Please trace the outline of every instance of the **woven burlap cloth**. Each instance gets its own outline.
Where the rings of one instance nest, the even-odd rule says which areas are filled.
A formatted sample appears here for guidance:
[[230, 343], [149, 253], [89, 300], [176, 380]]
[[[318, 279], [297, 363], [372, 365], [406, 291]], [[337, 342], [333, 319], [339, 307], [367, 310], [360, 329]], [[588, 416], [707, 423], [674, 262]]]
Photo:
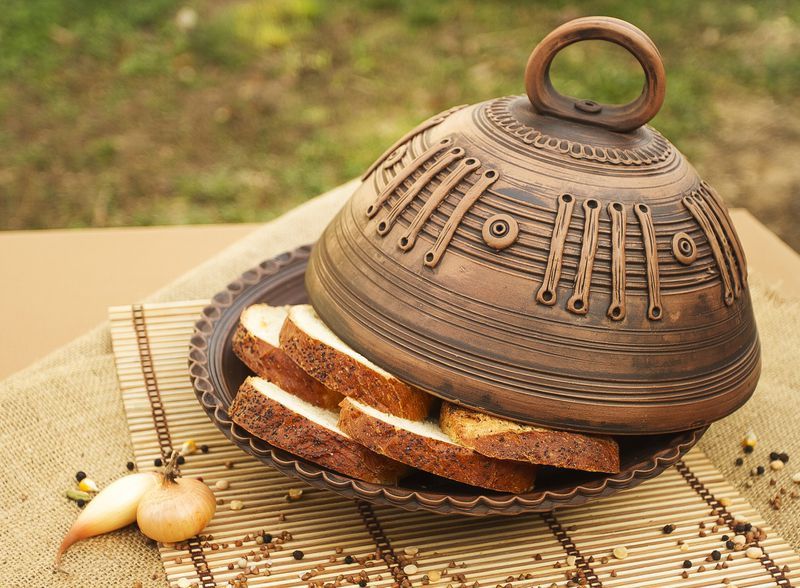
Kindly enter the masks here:
[[[133, 586], [137, 580], [144, 586], [165, 586], [166, 582], [156, 549], [135, 530], [125, 530], [82, 544], [79, 564], [69, 566], [68, 573], [52, 573], [51, 566], [58, 543], [75, 517], [75, 507], [65, 500], [63, 492], [71, 485], [75, 470], [87, 470], [102, 485], [121, 475], [133, 455], [117, 381], [108, 328], [103, 325], [0, 384], [0, 466], [2, 470], [0, 500], [0, 586]], [[751, 286], [763, 348], [763, 372], [754, 398], [740, 411], [713, 426], [700, 445], [725, 476], [742, 491], [761, 514], [796, 550], [800, 545], [800, 502], [786, 498], [780, 511], [773, 510], [768, 501], [777, 491], [763, 477], [747, 489], [750, 465], [767, 464], [767, 455], [771, 449], [790, 453], [789, 472], [800, 470], [800, 298], [790, 299], [759, 280], [757, 270], [751, 272]], [[351, 183], [316, 198], [264, 226], [149, 298], [149, 302], [209, 298], [242, 272], [271, 256], [315, 240], [357, 184]], [[751, 428], [759, 437], [758, 447], [743, 468], [733, 464], [741, 454], [740, 439]], [[46, 329], [47, 325], [31, 325], [36, 329]]]

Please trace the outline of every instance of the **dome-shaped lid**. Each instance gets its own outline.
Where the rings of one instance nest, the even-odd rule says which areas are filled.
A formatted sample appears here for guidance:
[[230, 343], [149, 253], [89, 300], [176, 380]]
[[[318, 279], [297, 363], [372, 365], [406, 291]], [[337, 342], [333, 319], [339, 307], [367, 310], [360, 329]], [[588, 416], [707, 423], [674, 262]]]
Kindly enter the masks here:
[[[650, 39], [636, 27], [614, 18], [594, 17], [571, 21], [552, 32], [533, 51], [525, 74], [527, 97], [513, 96], [444, 111], [405, 135], [369, 168], [360, 187], [327, 228], [314, 250], [305, 278], [311, 301], [325, 322], [352, 347], [398, 377], [446, 399], [520, 421], [569, 430], [615, 433], [655, 433], [695, 428], [725, 416], [745, 402], [755, 388], [760, 367], [759, 344], [747, 286], [746, 259], [724, 204], [673, 145], [646, 123], [657, 113], [665, 93], [665, 75], [660, 55]], [[551, 85], [548, 70], [555, 54], [570, 43], [598, 38], [625, 46], [643, 66], [646, 81], [641, 96], [628, 105], [616, 106], [562, 96]]]

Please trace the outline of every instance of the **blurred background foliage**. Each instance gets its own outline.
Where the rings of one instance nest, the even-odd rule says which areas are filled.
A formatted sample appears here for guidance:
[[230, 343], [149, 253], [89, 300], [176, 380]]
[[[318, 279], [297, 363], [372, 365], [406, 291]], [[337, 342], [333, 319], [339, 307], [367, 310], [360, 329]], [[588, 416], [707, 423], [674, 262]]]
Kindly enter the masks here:
[[[665, 59], [669, 79], [666, 103], [652, 124], [674, 142], [732, 205], [746, 206], [794, 246], [800, 249], [800, 117], [796, 114], [800, 89], [800, 2], [789, 0], [637, 2], [631, 0], [574, 2], [502, 2], [410, 0], [216, 0], [5, 0], [0, 15], [0, 229], [262, 221], [359, 174], [385, 147], [418, 122], [449, 106], [523, 92], [522, 75], [531, 48], [551, 29], [570, 18], [590, 14], [614, 15], [635, 23], [653, 38]], [[572, 46], [559, 55], [552, 71], [557, 88], [572, 95], [614, 102], [628, 101], [639, 92], [643, 78], [637, 62], [618, 47], [592, 41]]]

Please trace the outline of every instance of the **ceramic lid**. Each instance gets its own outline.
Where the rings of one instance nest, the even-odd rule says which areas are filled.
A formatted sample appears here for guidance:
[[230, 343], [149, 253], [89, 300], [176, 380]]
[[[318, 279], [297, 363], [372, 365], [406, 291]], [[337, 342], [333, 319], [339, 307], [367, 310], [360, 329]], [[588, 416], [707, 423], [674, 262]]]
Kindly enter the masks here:
[[[325, 322], [353, 348], [402, 379], [443, 398], [520, 421], [569, 430], [623, 434], [659, 433], [701, 427], [730, 413], [746, 401], [757, 384], [760, 366], [759, 344], [748, 290], [745, 256], [723, 201], [669, 141], [646, 124], [659, 110], [665, 94], [665, 73], [659, 52], [642, 30], [607, 16], [573, 20], [551, 32], [533, 51], [524, 76], [527, 96], [510, 96], [448, 110], [419, 125], [399, 140], [366, 171], [363, 182], [314, 247], [305, 280], [311, 301]], [[619, 44], [635, 55], [646, 75], [641, 97], [626, 105], [607, 105], [560, 95], [548, 77], [551, 61], [562, 47], [585, 39], [601, 39]]]

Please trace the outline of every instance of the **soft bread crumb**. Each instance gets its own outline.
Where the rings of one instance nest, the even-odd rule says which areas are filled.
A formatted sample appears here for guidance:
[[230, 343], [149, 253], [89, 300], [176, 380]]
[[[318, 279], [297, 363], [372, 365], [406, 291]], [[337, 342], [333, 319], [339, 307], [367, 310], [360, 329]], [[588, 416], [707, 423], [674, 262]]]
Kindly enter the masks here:
[[240, 318], [242, 325], [250, 332], [263, 341], [276, 348], [280, 348], [279, 338], [279, 334], [288, 313], [289, 308], [286, 306], [275, 307], [264, 304], [256, 304], [250, 306], [243, 311]]
[[349, 439], [348, 435], [338, 427], [338, 413], [334, 411], [315, 406], [283, 390], [274, 384], [258, 377], [250, 377], [246, 380], [260, 393], [290, 410], [337, 434]]
[[442, 431], [437, 422], [429, 420], [421, 421], [416, 421], [407, 419], [381, 411], [351, 398], [346, 398], [345, 401], [350, 403], [360, 411], [371, 417], [381, 420], [397, 428], [405, 430], [417, 435], [433, 439], [453, 445], [459, 445]]
[[352, 349], [334, 333], [321, 319], [311, 305], [295, 305], [289, 308], [288, 315], [290, 320], [310, 337], [352, 358], [368, 368], [378, 373], [386, 379], [393, 378], [393, 376]]

